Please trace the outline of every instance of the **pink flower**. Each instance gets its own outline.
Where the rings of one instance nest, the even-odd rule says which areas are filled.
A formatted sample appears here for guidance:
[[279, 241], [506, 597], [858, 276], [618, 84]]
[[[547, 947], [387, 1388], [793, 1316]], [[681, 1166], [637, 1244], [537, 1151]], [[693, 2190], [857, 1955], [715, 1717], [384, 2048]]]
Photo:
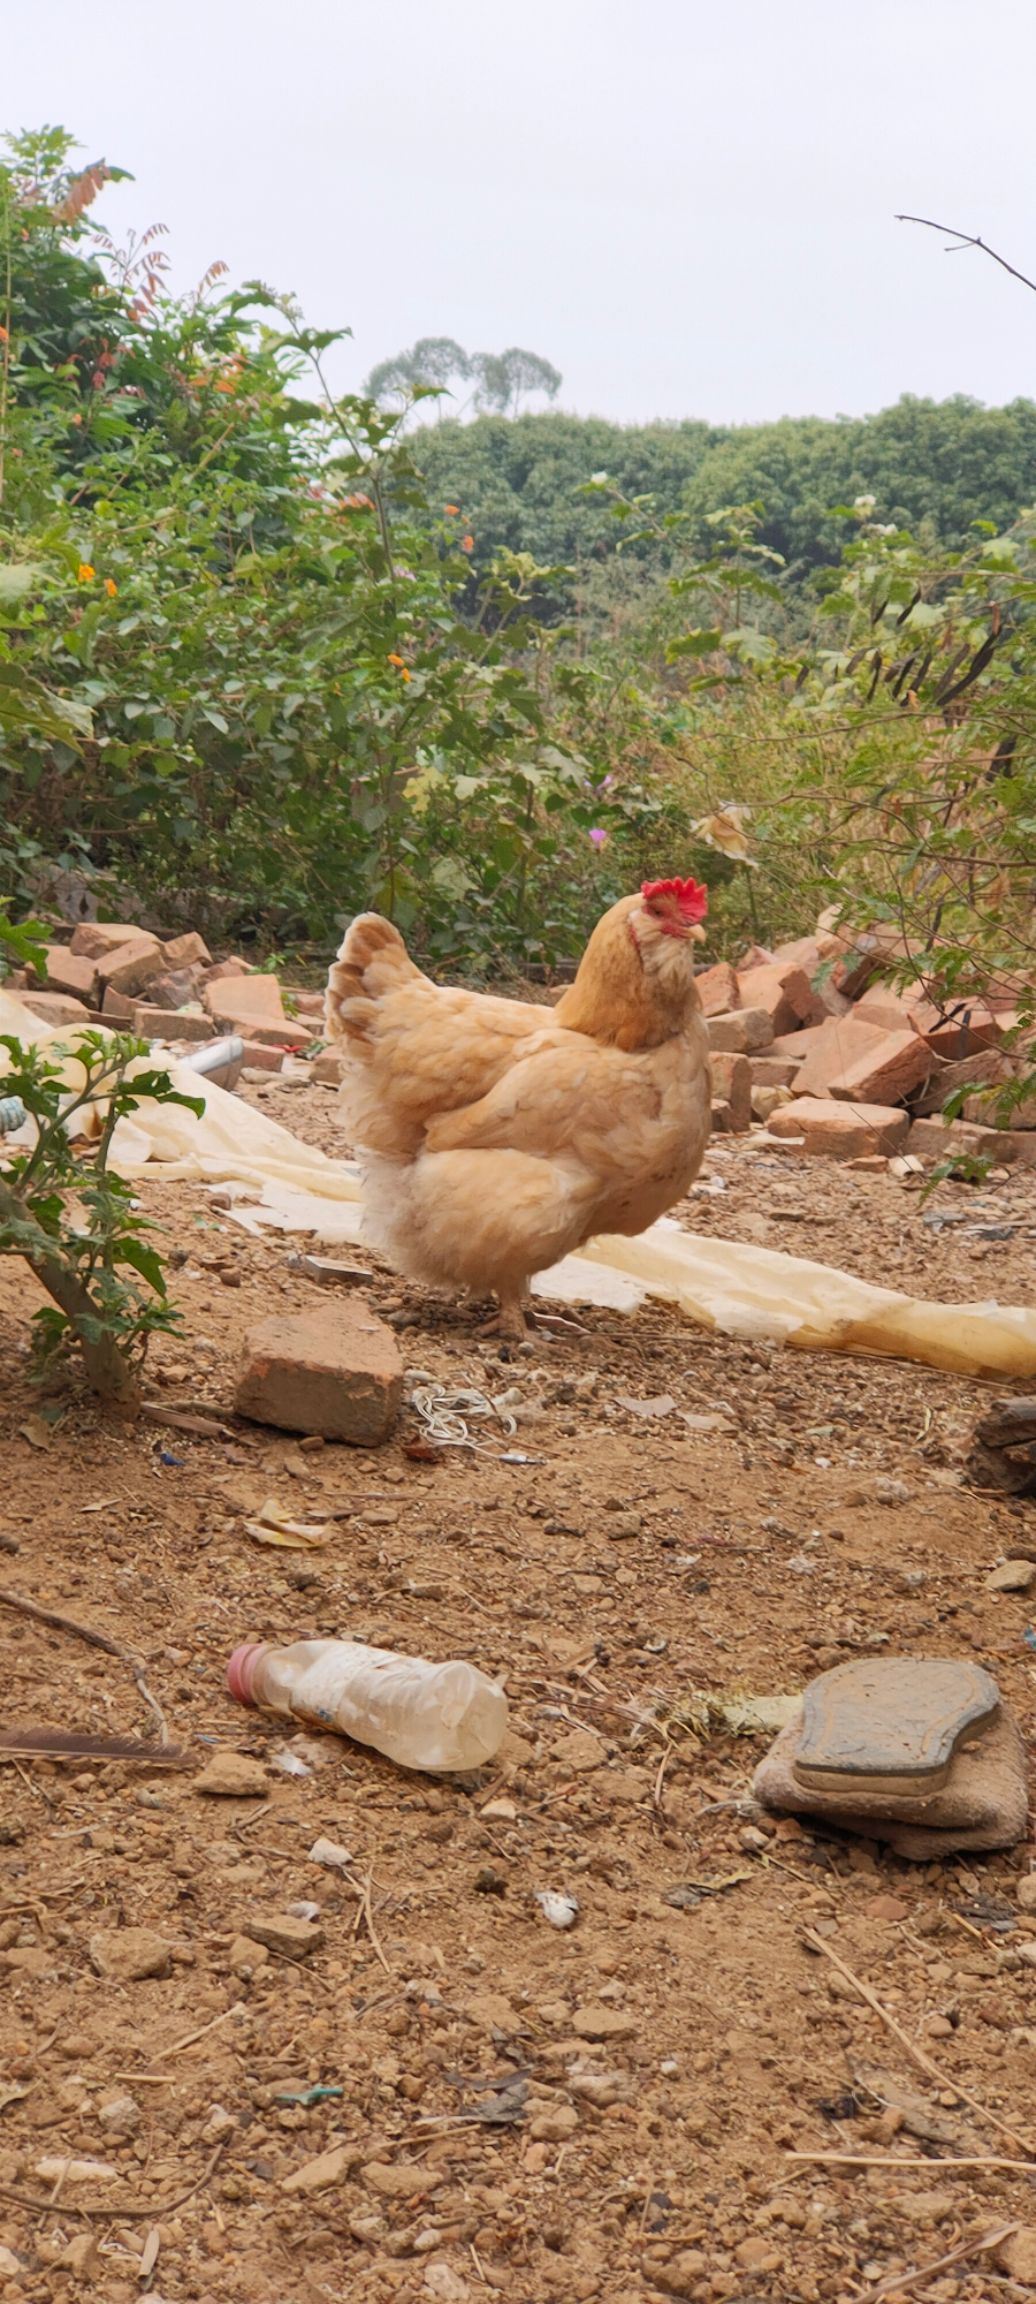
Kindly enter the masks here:
[[592, 828], [589, 832], [588, 836], [592, 844], [598, 848], [602, 847], [606, 842], [608, 835], [606, 830], [601, 828]]

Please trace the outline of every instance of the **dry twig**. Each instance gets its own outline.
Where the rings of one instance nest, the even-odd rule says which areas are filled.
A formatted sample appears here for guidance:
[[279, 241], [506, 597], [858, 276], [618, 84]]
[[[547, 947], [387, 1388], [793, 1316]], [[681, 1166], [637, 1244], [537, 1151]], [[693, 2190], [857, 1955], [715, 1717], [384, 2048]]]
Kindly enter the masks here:
[[915, 2043], [869, 1987], [841, 1958], [822, 1937], [807, 1928], [804, 1932], [804, 1940], [810, 1948], [822, 1954], [849, 1981], [898, 2041], [915, 2065], [941, 2088], [949, 2090], [989, 2125], [1005, 2136], [1018, 2152], [1027, 2155], [1030, 2161], [1036, 2160], [1036, 2146], [1005, 2123]]
[[76, 2205], [65, 2199], [39, 2199], [11, 2186], [0, 2184], [0, 2197], [11, 2201], [32, 2213], [74, 2215], [89, 2221], [95, 2220], [144, 2219], [161, 2221], [187, 2204], [208, 2182], [226, 2149], [226, 2139], [216, 2145], [200, 2175], [188, 2189], [166, 2201], [154, 2201], [147, 2204], [94, 2202], [89, 2205]]
[[882, 2299], [898, 2298], [910, 2287], [924, 2286], [937, 2274], [977, 2255], [988, 2252], [1002, 2244], [1018, 2228], [1016, 2223], [1010, 2223], [962, 2243], [933, 2262], [901, 2275], [891, 2275], [869, 2294], [868, 2304], [881, 2304]]
[[167, 1726], [161, 1709], [147, 1685], [142, 1660], [109, 1636], [56, 1612], [43, 1608], [23, 1595], [0, 1586], [0, 1604], [50, 1628], [64, 1632], [116, 1658], [130, 1669], [139, 1693], [157, 1721], [160, 1743], [164, 1745], [169, 1741]]

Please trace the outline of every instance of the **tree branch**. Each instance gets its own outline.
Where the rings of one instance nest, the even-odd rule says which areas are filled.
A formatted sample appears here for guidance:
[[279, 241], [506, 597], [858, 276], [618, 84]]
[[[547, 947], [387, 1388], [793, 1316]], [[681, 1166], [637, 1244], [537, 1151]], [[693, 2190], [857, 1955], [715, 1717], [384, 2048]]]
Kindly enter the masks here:
[[954, 253], [965, 247], [976, 248], [987, 254], [993, 261], [1030, 290], [1036, 293], [1036, 283], [1021, 272], [993, 249], [979, 236], [974, 236], [943, 225], [931, 219], [909, 214], [897, 213], [895, 220], [911, 222], [950, 236], [957, 246], [947, 248], [946, 252]]

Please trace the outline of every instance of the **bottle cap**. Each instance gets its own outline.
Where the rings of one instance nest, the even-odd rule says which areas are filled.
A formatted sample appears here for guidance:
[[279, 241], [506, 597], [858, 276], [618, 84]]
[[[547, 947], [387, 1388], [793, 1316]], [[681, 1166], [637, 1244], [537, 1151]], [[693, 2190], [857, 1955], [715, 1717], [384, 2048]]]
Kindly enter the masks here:
[[257, 1661], [266, 1644], [261, 1642], [246, 1642], [239, 1645], [233, 1652], [229, 1660], [226, 1673], [226, 1684], [229, 1692], [236, 1700], [246, 1705], [252, 1705], [254, 1701], [252, 1692]]

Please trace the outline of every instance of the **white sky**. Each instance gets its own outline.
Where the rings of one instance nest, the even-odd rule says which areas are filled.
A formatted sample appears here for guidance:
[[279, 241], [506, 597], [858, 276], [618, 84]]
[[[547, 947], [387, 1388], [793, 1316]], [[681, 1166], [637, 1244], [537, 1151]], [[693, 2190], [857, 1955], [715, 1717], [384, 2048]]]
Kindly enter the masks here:
[[352, 325], [355, 339], [336, 366], [340, 388], [357, 387], [372, 364], [426, 334], [452, 334], [471, 351], [526, 345], [562, 369], [561, 406], [629, 421], [698, 415], [721, 421], [873, 410], [908, 392], [942, 397], [959, 390], [992, 404], [1036, 391], [1036, 298], [977, 252], [946, 256], [937, 236], [893, 221], [895, 210], [915, 210], [980, 234], [1036, 279], [1035, 10], [1031, 0], [1002, 0], [988, 13], [971, 0], [508, 0], [161, 0], [6, 0], [0, 126], [61, 122], [78, 136], [84, 160], [103, 156], [134, 171], [136, 184], [107, 191], [98, 212], [113, 230], [166, 222], [177, 285], [193, 286], [212, 258], [298, 293], [314, 326]]

